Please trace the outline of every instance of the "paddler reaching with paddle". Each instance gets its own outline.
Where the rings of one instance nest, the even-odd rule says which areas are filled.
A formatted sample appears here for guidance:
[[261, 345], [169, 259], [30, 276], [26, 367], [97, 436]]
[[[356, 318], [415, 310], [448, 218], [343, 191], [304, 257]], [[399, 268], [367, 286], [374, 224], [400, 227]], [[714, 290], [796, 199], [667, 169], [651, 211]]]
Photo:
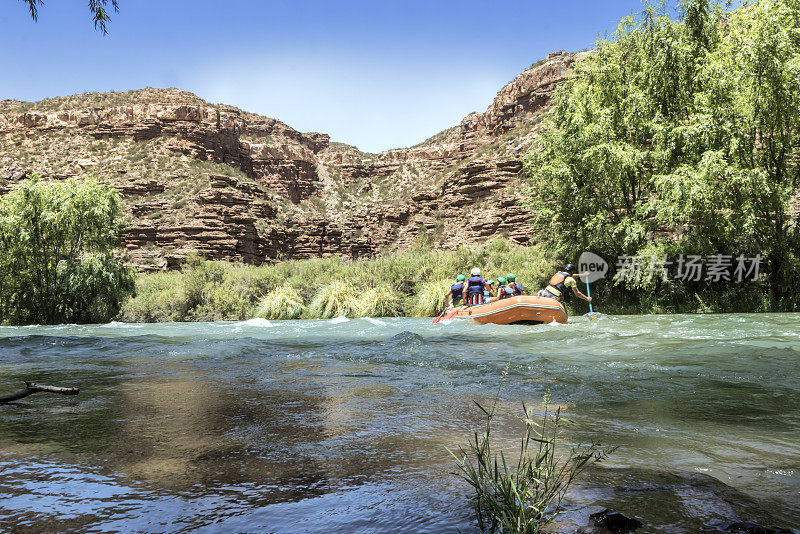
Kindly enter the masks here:
[[581, 277], [588, 276], [590, 272], [576, 273], [576, 267], [572, 264], [567, 264], [562, 272], [561, 270], [552, 276], [547, 287], [536, 294], [541, 297], [552, 298], [561, 301], [565, 296], [567, 289], [571, 288], [573, 293], [578, 297], [588, 302], [592, 302], [592, 298], [585, 295], [577, 288], [577, 282], [574, 277]]
[[452, 307], [456, 307], [460, 306], [463, 296], [463, 292], [465, 279], [465, 275], [458, 275], [456, 278], [456, 283], [452, 285], [448, 292], [446, 294], [444, 298], [445, 310], [449, 309], [451, 306], [451, 298], [452, 300]]
[[[465, 285], [465, 275], [458, 275], [456, 278], [456, 283], [451, 286], [444, 298], [444, 309], [433, 321], [434, 324], [439, 322], [444, 319], [452, 319], [456, 314], [459, 308], [462, 304], [463, 292]], [[451, 298], [452, 300], [452, 307], [451, 304]]]

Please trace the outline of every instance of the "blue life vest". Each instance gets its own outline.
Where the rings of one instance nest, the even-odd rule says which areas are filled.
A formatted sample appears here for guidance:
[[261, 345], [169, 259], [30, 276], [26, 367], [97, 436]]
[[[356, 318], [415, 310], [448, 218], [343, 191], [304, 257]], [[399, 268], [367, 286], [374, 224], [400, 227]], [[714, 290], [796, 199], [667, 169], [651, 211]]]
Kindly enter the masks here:
[[520, 295], [524, 292], [524, 288], [521, 284], [513, 283], [514, 292], [514, 296], [516, 296]]
[[459, 301], [463, 299], [462, 291], [464, 285], [462, 281], [451, 286], [451, 294], [453, 302]]
[[499, 289], [499, 295], [498, 300], [502, 300], [505, 299], [513, 297], [511, 296], [516, 296], [516, 293], [509, 293], [507, 292], [508, 286], [501, 286]]
[[469, 295], [479, 294], [483, 295], [484, 289], [485, 281], [482, 277], [478, 276], [472, 276], [467, 279], [468, 283], [467, 290]]

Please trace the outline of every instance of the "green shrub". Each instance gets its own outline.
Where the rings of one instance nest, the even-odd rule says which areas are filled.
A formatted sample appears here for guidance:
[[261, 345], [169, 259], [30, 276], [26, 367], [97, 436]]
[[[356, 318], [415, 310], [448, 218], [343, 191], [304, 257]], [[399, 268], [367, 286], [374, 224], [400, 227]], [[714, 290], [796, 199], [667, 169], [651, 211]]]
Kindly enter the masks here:
[[200, 321], [231, 320], [244, 320], [252, 317], [253, 309], [253, 304], [248, 296], [236, 291], [225, 281], [212, 281], [206, 283], [202, 290], [200, 303], [194, 307], [191, 313], [192, 319]]
[[136, 294], [124, 303], [120, 319], [126, 322], [169, 322], [186, 320], [189, 306], [182, 280], [182, 273], [175, 271], [144, 274], [138, 276], [136, 282]]
[[224, 263], [212, 261], [205, 261], [199, 255], [195, 255], [188, 257], [182, 268], [184, 273], [183, 282], [187, 299], [189, 304], [189, 308], [193, 308], [199, 306], [204, 303], [208, 294], [206, 290], [207, 286], [222, 282], [225, 273], [230, 267]]
[[260, 300], [255, 316], [257, 317], [275, 320], [299, 319], [304, 313], [306, 309], [300, 293], [289, 284], [285, 284], [272, 290]]
[[119, 248], [119, 236], [125, 224], [119, 194], [113, 187], [101, 184], [93, 179], [44, 182], [35, 177], [21, 182], [0, 200], [0, 322], [16, 324], [82, 322], [107, 322], [116, 316], [124, 299], [135, 290], [133, 273], [115, 253]]

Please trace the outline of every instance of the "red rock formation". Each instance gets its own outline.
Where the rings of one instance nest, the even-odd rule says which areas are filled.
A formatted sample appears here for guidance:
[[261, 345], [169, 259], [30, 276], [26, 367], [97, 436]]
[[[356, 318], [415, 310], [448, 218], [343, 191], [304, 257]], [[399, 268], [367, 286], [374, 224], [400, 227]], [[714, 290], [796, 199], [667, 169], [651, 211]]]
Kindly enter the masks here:
[[[172, 266], [192, 250], [211, 258], [233, 260], [256, 264], [281, 258], [305, 258], [335, 253], [355, 257], [413, 245], [422, 230], [433, 235], [439, 246], [449, 247], [473, 243], [502, 234], [523, 245], [529, 241], [528, 213], [521, 207], [520, 159], [536, 132], [536, 115], [546, 106], [555, 85], [569, 74], [575, 54], [557, 53], [529, 69], [503, 88], [486, 111], [469, 115], [444, 139], [412, 148], [391, 150], [378, 154], [364, 154], [351, 147], [330, 142], [328, 135], [298, 132], [280, 121], [244, 112], [233, 107], [208, 105], [189, 93], [173, 90], [144, 90], [132, 93], [130, 105], [37, 111], [37, 107], [14, 101], [0, 101], [0, 139], [21, 144], [32, 136], [68, 135], [90, 139], [155, 141], [164, 153], [179, 153], [192, 160], [214, 162], [238, 169], [238, 178], [209, 172], [208, 185], [196, 193], [186, 193], [177, 209], [174, 197], [166, 197], [171, 185], [171, 173], [145, 178], [127, 170], [118, 170], [113, 180], [122, 193], [132, 221], [123, 241], [135, 262], [161, 268]], [[106, 173], [111, 158], [84, 153], [70, 155], [76, 164], [49, 175], [63, 177], [80, 174], [87, 169]], [[12, 149], [0, 153], [0, 185], [6, 189], [27, 172], [41, 172], [35, 166], [22, 172]], [[58, 106], [69, 106], [71, 99], [93, 95], [81, 95], [57, 101]], [[163, 220], [148, 218], [155, 213], [165, 213]]]

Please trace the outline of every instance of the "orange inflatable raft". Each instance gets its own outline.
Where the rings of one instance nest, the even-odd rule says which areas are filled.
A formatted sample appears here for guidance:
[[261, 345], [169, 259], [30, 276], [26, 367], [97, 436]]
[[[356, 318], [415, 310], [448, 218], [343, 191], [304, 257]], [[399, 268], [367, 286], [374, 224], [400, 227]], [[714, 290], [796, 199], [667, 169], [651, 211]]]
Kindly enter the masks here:
[[455, 310], [448, 312], [446, 318], [463, 318], [472, 319], [481, 324], [491, 323], [504, 325], [509, 324], [532, 324], [556, 322], [561, 323], [567, 323], [567, 314], [562, 304], [557, 300], [543, 297], [522, 295], [501, 300], [494, 299], [486, 304], [471, 306], [463, 306]]

